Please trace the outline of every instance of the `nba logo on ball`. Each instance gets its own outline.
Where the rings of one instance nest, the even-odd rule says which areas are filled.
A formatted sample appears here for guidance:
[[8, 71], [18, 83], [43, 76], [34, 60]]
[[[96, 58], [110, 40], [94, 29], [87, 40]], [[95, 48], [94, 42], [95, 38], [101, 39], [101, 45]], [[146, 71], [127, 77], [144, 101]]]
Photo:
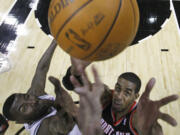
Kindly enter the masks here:
[[74, 57], [85, 60], [90, 61], [95, 61], [104, 60], [115, 56], [131, 44], [136, 34], [138, 28], [139, 22], [139, 11], [138, 6], [136, 0], [52, 0], [50, 4], [48, 15], [48, 21], [51, 33], [57, 41], [60, 47], [69, 54]]

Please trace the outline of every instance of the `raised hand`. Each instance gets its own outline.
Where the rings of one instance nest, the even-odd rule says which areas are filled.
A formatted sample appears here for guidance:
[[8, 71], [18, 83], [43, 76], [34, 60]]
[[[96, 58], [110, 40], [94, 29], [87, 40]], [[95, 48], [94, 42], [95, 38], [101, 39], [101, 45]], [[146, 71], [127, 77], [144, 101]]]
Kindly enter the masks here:
[[153, 77], [148, 83], [144, 92], [140, 98], [137, 108], [136, 112], [135, 112], [133, 120], [133, 124], [138, 131], [139, 134], [142, 135], [152, 135], [154, 129], [156, 131], [156, 135], [163, 135], [161, 126], [157, 123], [157, 119], [161, 119], [173, 126], [176, 126], [177, 124], [176, 120], [171, 116], [168, 114], [161, 112], [160, 112], [159, 108], [169, 103], [178, 99], [178, 95], [172, 95], [161, 99], [157, 101], [154, 101], [150, 100], [149, 96], [152, 89], [155, 84], [155, 80]]
[[80, 96], [80, 106], [78, 118], [79, 126], [83, 134], [84, 135], [102, 135], [102, 131], [100, 125], [100, 121], [102, 110], [100, 100], [101, 95], [104, 90], [104, 86], [100, 79], [99, 80], [99, 76], [95, 68], [92, 68], [93, 75], [94, 77], [95, 83], [93, 84], [89, 81], [87, 76], [83, 69], [81, 69], [82, 80], [84, 85], [83, 86], [78, 82], [74, 76], [71, 76], [71, 80], [75, 88], [75, 90]]
[[74, 103], [71, 97], [68, 93], [68, 92], [64, 90], [61, 86], [60, 82], [57, 78], [50, 76], [49, 78], [50, 82], [54, 85], [55, 89], [56, 98], [55, 103], [55, 105], [58, 109], [58, 107], [62, 107], [65, 111], [69, 113], [75, 118], [77, 117], [77, 113], [78, 109], [76, 105]]
[[72, 57], [71, 58], [71, 65], [72, 63], [71, 73], [74, 75], [79, 75], [82, 73], [78, 70], [81, 69], [85, 70], [85, 69], [90, 63], [91, 65], [91, 62], [82, 60]]

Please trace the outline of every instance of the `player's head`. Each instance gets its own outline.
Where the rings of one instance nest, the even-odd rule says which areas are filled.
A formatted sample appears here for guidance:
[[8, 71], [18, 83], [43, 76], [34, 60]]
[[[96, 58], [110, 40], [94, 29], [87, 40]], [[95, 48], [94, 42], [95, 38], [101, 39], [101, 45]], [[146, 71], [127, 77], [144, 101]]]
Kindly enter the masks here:
[[7, 98], [3, 106], [3, 113], [4, 115], [8, 120], [15, 121], [18, 123], [24, 123], [31, 122], [40, 118], [46, 114], [48, 109], [49, 109], [51, 103], [52, 106], [52, 102], [48, 101], [50, 100], [44, 100], [38, 98], [38, 97], [31, 95], [27, 94], [23, 94], [17, 93], [15, 94], [13, 94]]
[[131, 72], [128, 72], [121, 74], [118, 78], [117, 82], [115, 86], [115, 89], [112, 102], [112, 107], [114, 111], [123, 111], [129, 108], [138, 97], [139, 96], [139, 92], [141, 85], [141, 81], [137, 75]]

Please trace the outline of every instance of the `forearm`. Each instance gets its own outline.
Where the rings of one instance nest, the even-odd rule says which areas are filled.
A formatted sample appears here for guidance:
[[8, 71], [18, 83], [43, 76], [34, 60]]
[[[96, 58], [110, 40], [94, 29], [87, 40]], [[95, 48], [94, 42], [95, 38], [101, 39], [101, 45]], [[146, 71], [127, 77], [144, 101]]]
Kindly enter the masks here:
[[53, 40], [48, 48], [41, 58], [38, 64], [37, 68], [38, 72], [39, 70], [44, 71], [46, 71], [47, 72], [49, 68], [50, 64], [53, 54], [54, 51], [57, 45], [55, 40]]
[[78, 108], [74, 103], [72, 98], [70, 94], [66, 91], [65, 90], [61, 90], [60, 95], [58, 97], [59, 101], [59, 105], [67, 112], [71, 115], [72, 115], [75, 120], [77, 120]]
[[101, 127], [96, 127], [96, 126], [95, 124], [93, 128], [89, 127], [85, 130], [86, 131], [81, 134], [83, 135], [104, 135], [102, 130]]
[[[103, 135], [103, 132], [100, 124], [101, 114], [92, 114], [91, 116], [87, 116], [90, 118], [84, 118], [86, 119], [82, 118], [80, 118], [85, 120], [83, 124], [85, 125], [82, 130], [83, 135]], [[88, 113], [84, 114], [87, 115], [88, 115]]]
[[45, 86], [46, 76], [49, 69], [50, 64], [53, 54], [54, 51], [57, 45], [56, 44], [55, 40], [53, 40], [51, 44], [43, 55], [39, 62], [35, 72], [35, 74], [33, 78], [31, 83], [31, 87], [29, 89], [27, 93], [30, 94], [34, 95], [39, 96], [46, 94], [44, 90]]
[[102, 128], [101, 130], [100, 122], [102, 111], [100, 102], [95, 100], [90, 99], [82, 97], [80, 99], [80, 105], [78, 117], [78, 125], [80, 129], [81, 130], [83, 135], [103, 135]]
[[55, 102], [55, 106], [59, 107], [63, 109], [72, 116], [76, 119], [78, 110], [78, 107], [75, 105], [71, 96], [68, 92], [61, 87], [60, 81], [56, 78], [52, 76], [50, 76], [49, 79], [49, 81], [53, 84], [55, 88], [56, 98]]

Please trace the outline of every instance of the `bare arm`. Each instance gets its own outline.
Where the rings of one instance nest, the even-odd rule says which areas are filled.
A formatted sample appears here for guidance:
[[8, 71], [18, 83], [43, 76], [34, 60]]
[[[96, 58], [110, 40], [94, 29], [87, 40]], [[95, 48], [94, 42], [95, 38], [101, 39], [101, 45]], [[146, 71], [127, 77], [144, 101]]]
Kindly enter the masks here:
[[80, 106], [78, 116], [78, 123], [83, 135], [103, 135], [103, 133], [100, 125], [100, 121], [102, 110], [100, 100], [100, 98], [104, 89], [104, 86], [100, 79], [98, 74], [95, 68], [92, 69], [93, 73], [95, 82], [92, 86], [92, 83], [89, 81], [87, 76], [83, 69], [81, 71], [82, 76], [82, 80], [84, 85], [82, 86], [74, 76], [71, 77], [71, 80], [75, 87], [75, 91], [80, 95]]
[[53, 54], [54, 51], [57, 45], [56, 46], [56, 42], [57, 41], [53, 40], [50, 45], [46, 51], [43, 55], [39, 62], [35, 72], [35, 74], [31, 83], [31, 85], [27, 93], [30, 94], [34, 95], [39, 96], [46, 94], [44, 90], [45, 86], [46, 76], [49, 69], [50, 64]]
[[74, 103], [71, 97], [68, 93], [67, 91], [66, 91], [62, 88], [58, 79], [51, 76], [52, 77], [49, 77], [50, 82], [54, 85], [55, 89], [56, 98], [55, 100], [54, 107], [55, 107], [57, 111], [56, 115], [50, 117], [44, 120], [41, 125], [39, 130], [38, 135], [45, 135], [43, 134], [50, 135], [67, 135], [73, 128], [76, 122], [76, 120], [78, 108]]
[[77, 115], [78, 107], [75, 105], [71, 96], [67, 91], [62, 88], [59, 80], [58, 79], [51, 76], [52, 77], [49, 77], [50, 82], [54, 85], [55, 89], [56, 98], [55, 103], [56, 106], [59, 107], [64, 110], [68, 113], [75, 119], [76, 119]]

